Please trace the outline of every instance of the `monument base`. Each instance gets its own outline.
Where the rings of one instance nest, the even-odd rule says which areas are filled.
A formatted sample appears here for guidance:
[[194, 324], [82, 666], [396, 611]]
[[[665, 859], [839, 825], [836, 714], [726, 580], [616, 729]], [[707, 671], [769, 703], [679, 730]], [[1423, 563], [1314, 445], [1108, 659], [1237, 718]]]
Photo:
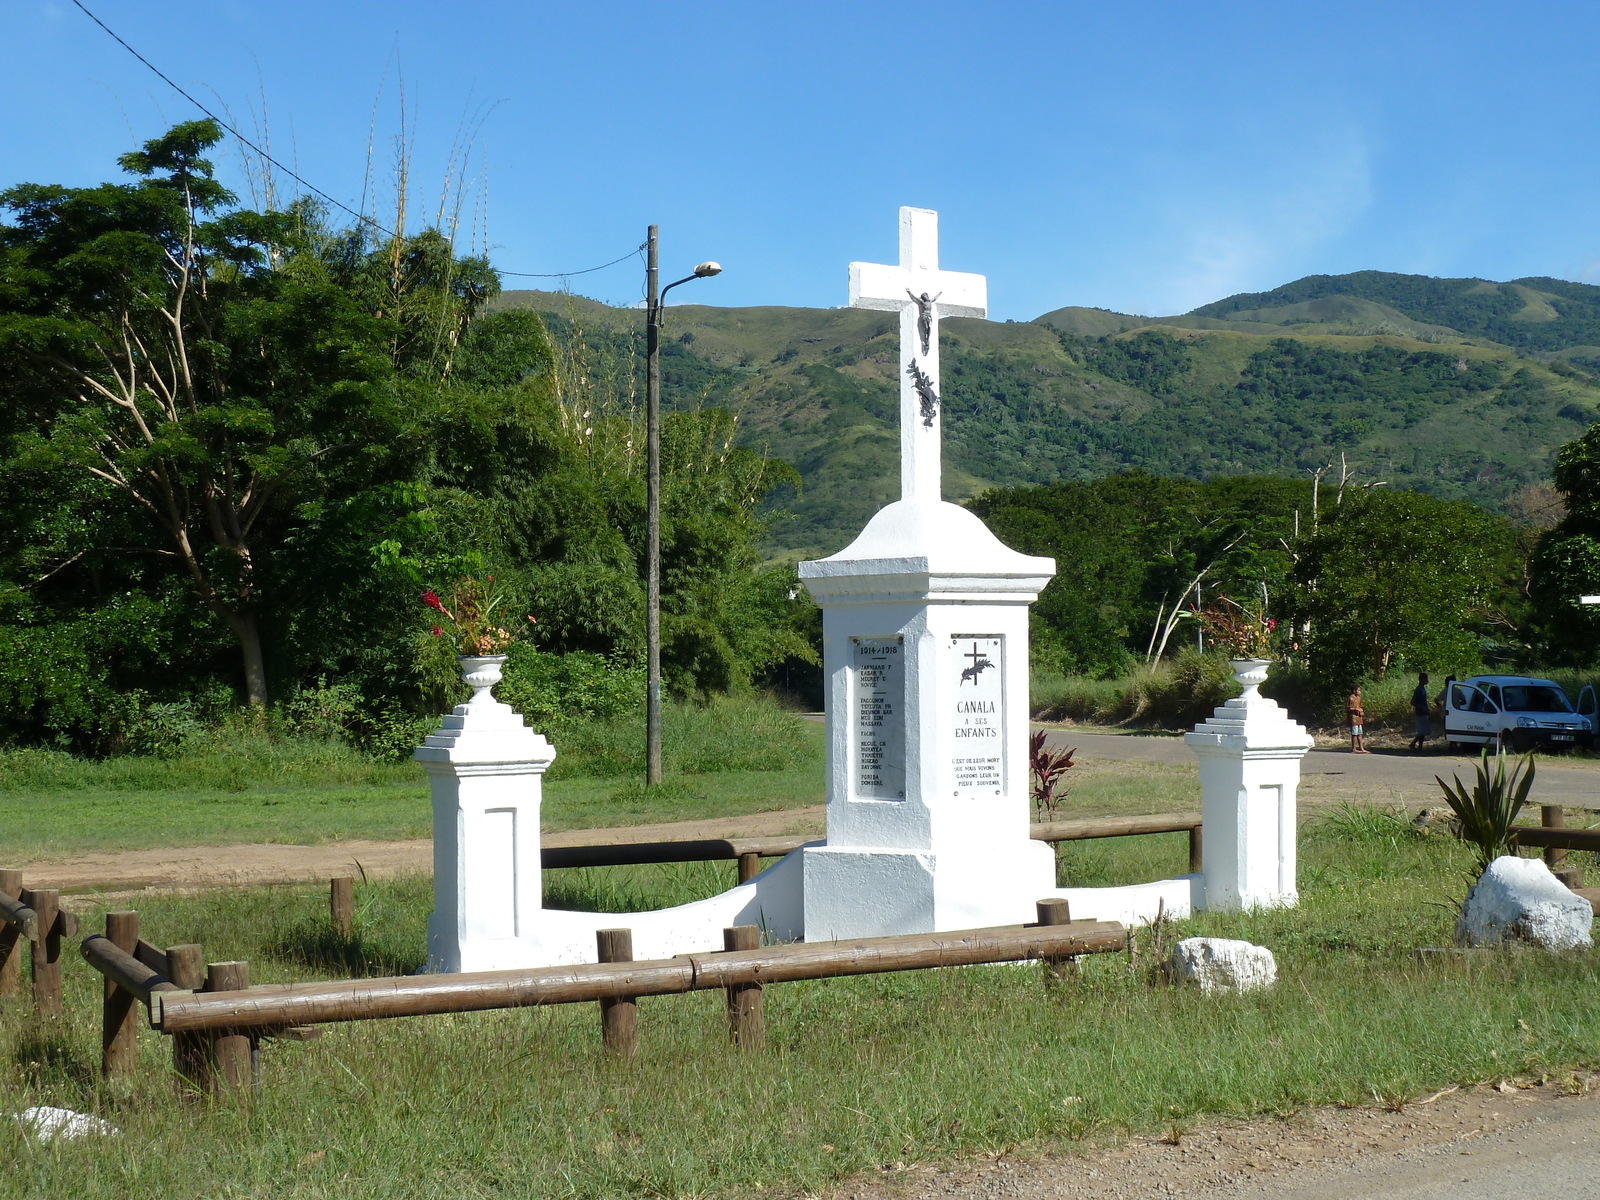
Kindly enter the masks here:
[[966, 929], [1033, 921], [1037, 899], [1054, 893], [1054, 853], [1047, 844], [1031, 842], [1005, 854], [968, 854], [887, 848], [817, 846], [804, 849], [804, 929], [807, 942]]

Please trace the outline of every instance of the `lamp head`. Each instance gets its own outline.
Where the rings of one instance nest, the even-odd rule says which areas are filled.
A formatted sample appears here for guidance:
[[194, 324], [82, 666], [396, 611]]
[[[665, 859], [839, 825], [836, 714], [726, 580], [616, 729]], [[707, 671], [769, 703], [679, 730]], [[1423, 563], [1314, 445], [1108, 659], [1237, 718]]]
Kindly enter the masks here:
[[700, 278], [712, 277], [722, 272], [722, 268], [719, 263], [712, 261], [699, 263], [693, 270], [693, 276]]

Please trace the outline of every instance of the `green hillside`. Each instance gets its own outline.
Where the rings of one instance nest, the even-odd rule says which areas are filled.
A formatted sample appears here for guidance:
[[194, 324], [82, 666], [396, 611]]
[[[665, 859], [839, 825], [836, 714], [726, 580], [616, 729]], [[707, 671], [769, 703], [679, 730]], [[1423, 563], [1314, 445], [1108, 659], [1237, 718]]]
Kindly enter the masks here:
[[[1028, 323], [952, 319], [943, 323], [946, 497], [963, 499], [989, 488], [1095, 477], [1130, 468], [1201, 478], [1225, 474], [1305, 472], [1345, 457], [1367, 478], [1497, 507], [1523, 486], [1546, 480], [1554, 450], [1600, 418], [1600, 360], [1591, 374], [1582, 355], [1516, 348], [1487, 339], [1484, 321], [1468, 333], [1441, 321], [1456, 310], [1414, 302], [1400, 284], [1384, 283], [1385, 296], [1293, 293], [1304, 281], [1273, 292], [1232, 298], [1182, 317], [1146, 318], [1086, 308], [1060, 309]], [[829, 553], [844, 545], [874, 511], [898, 495], [896, 323], [892, 315], [855, 309], [671, 307], [662, 351], [664, 402], [670, 407], [723, 403], [740, 413], [742, 439], [796, 465], [804, 482], [802, 491], [777, 497], [769, 549], [780, 556]], [[537, 308], [556, 334], [637, 346], [641, 314], [551, 293], [508, 292], [501, 303]], [[1555, 317], [1541, 328], [1583, 329], [1587, 286], [1571, 284], [1578, 301], [1546, 288]], [[1457, 295], [1430, 285], [1463, 283], [1370, 273], [1377, 281], [1412, 280], [1416, 296]], [[1468, 315], [1482, 307], [1468, 298], [1457, 306]]]
[[1600, 287], [1536, 276], [1503, 283], [1474, 279], [1442, 279], [1369, 270], [1336, 276], [1311, 275], [1269, 292], [1236, 295], [1193, 310], [1192, 316], [1292, 325], [1301, 321], [1326, 319], [1310, 315], [1309, 303], [1334, 301], [1375, 303], [1412, 320], [1527, 351], [1563, 352], [1585, 347], [1600, 351]]

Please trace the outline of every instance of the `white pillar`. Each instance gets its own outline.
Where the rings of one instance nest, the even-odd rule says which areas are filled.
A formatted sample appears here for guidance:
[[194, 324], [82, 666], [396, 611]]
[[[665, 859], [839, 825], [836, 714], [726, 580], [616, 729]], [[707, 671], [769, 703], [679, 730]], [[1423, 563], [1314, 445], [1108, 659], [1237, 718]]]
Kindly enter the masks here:
[[499, 679], [501, 661], [465, 660], [464, 667], [485, 663], [463, 675], [476, 692], [470, 701], [457, 707], [413, 754], [429, 775], [432, 796], [435, 910], [428, 921], [429, 970], [437, 972], [506, 969], [537, 961], [542, 903], [540, 812], [543, 776], [556, 751], [509, 706], [493, 698], [490, 688]]
[[1054, 852], [1030, 837], [1031, 800], [1028, 770], [1028, 607], [1055, 570], [1052, 560], [1021, 555], [1003, 546], [972, 512], [940, 501], [905, 499], [882, 509], [852, 545], [830, 559], [801, 563], [800, 575], [823, 610], [828, 742], [827, 844], [804, 851], [804, 928], [807, 941], [957, 929], [1032, 920], [1035, 900], [1054, 891]]
[[1296, 905], [1298, 898], [1296, 880], [1296, 795], [1302, 758], [1314, 743], [1309, 734], [1274, 702], [1256, 691], [1266, 672], [1263, 668], [1253, 680], [1240, 675], [1246, 692], [1217, 708], [1212, 716], [1185, 735], [1185, 741], [1198, 756], [1202, 794], [1204, 907], [1220, 911]]

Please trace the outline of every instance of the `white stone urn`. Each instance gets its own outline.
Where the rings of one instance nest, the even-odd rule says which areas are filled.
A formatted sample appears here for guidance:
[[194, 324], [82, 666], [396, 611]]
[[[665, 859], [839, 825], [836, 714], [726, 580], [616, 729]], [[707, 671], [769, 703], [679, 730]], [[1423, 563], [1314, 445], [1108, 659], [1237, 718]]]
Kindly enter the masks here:
[[1230, 664], [1236, 679], [1243, 689], [1241, 698], [1248, 702], [1259, 698], [1259, 687], [1266, 680], [1272, 660], [1252, 658], [1232, 658]]
[[473, 712], [496, 707], [501, 703], [492, 696], [492, 688], [502, 680], [503, 667], [509, 656], [503, 655], [487, 656], [458, 656], [458, 662], [463, 682], [473, 689], [473, 694], [466, 707]]

